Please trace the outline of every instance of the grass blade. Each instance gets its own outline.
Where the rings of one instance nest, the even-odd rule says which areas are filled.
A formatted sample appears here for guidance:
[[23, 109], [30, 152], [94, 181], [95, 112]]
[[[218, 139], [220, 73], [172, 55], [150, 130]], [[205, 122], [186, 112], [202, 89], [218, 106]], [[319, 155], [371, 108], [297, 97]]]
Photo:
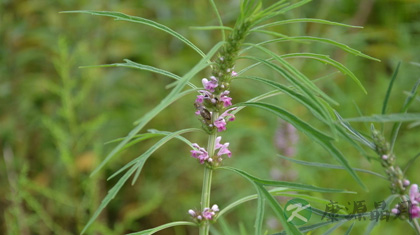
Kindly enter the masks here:
[[382, 123], [391, 122], [396, 122], [400, 123], [403, 122], [420, 121], [420, 113], [395, 113], [393, 114], [377, 115], [348, 118], [344, 119], [344, 121], [351, 122], [378, 122]]
[[[180, 80], [182, 78], [181, 77], [168, 71], [162, 69], [156, 68], [152, 66], [140, 64], [127, 59], [124, 59], [125, 63], [119, 63], [100, 65], [82, 66], [79, 68], [93, 68], [114, 67], [121, 67], [132, 68], [151, 72], [163, 75], [172, 78], [176, 80]], [[187, 84], [194, 89], [198, 88], [193, 84], [189, 82]]]
[[264, 103], [252, 102], [248, 102], [246, 103], [241, 103], [236, 105], [241, 106], [249, 106], [261, 108], [269, 111], [275, 114], [285, 121], [290, 123], [298, 129], [309, 136], [313, 138], [322, 142], [326, 141], [330, 141], [334, 139], [333, 138], [326, 134], [319, 131], [307, 123], [298, 118], [292, 114], [281, 108], [270, 104]]
[[335, 112], [335, 116], [336, 115], [339, 122], [345, 129], [352, 134], [351, 137], [363, 144], [374, 150], [376, 149], [376, 147], [374, 143], [370, 141], [356, 130], [355, 129], [351, 127], [351, 125], [347, 122], [340, 116], [338, 112]]
[[69, 11], [59, 12], [62, 13], [85, 13], [93, 15], [112, 17], [116, 20], [126, 21], [131, 22], [143, 24], [150, 26], [163, 31], [175, 37], [190, 47], [203, 57], [207, 56], [200, 50], [200, 49], [187, 39], [183, 36], [170, 28], [166, 26], [151, 20], [142, 17], [126, 15], [126, 14], [118, 12], [102, 11], [77, 10], [73, 11]]
[[219, 12], [215, 3], [214, 0], [209, 0], [216, 15], [219, 23], [220, 27], [222, 27], [221, 32], [222, 36], [222, 40], [225, 41], [226, 41], [226, 38], [225, 33], [223, 28], [224, 26], [223, 27], [223, 22]]
[[341, 23], [325, 20], [321, 19], [309, 18], [299, 18], [295, 19], [283, 20], [270, 23], [264, 25], [258, 26], [250, 30], [253, 31], [262, 28], [276, 26], [285, 24], [296, 23], [316, 23], [329, 25], [345, 27], [356, 28], [364, 28], [361, 26], [355, 26]]
[[397, 76], [401, 62], [399, 62], [392, 76], [386, 93], [383, 104], [382, 109], [382, 110], [381, 114], [385, 114], [386, 112], [387, 105], [388, 103], [392, 88]]
[[[275, 188], [268, 191], [271, 195], [276, 196], [291, 197], [296, 198], [300, 198], [304, 199], [308, 201], [313, 201], [326, 204], [331, 203], [331, 201], [303, 194], [289, 193], [286, 192], [289, 191], [298, 191], [300, 190], [286, 188], [282, 187], [278, 187], [280, 188]], [[253, 194], [255, 195], [250, 195], [237, 200], [226, 206], [219, 212], [215, 218], [215, 220], [220, 217], [227, 213], [234, 208], [240, 205], [249, 201], [254, 200], [258, 198], [258, 194]]]
[[354, 221], [351, 226], [349, 228], [344, 235], [349, 235], [351, 232], [355, 223]]
[[195, 30], [222, 30], [220, 31], [224, 32], [224, 30], [232, 31], [234, 30], [230, 27], [226, 26], [193, 26], [189, 27], [190, 29]]
[[317, 187], [312, 185], [308, 185], [291, 182], [281, 181], [266, 180], [260, 179], [249, 174], [244, 171], [231, 167], [219, 167], [219, 169], [223, 169], [227, 170], [232, 171], [251, 181], [261, 185], [277, 187], [284, 187], [297, 190], [301, 190], [314, 192], [333, 193], [354, 193], [352, 192], [340, 189], [334, 189]]
[[[411, 95], [407, 97], [402, 108], [402, 109], [401, 113], [405, 113], [409, 110], [408, 109], [412, 103], [415, 99], [417, 91], [417, 89], [420, 84], [420, 78], [415, 84], [412, 89], [410, 94]], [[391, 139], [390, 143], [391, 147], [391, 151], [393, 151], [394, 146], [398, 135], [399, 130], [402, 124], [400, 121], [399, 123], [395, 123], [392, 129], [391, 135]]]
[[280, 57], [285, 58], [289, 58], [298, 57], [309, 58], [317, 60], [321, 62], [329, 64], [336, 68], [341, 72], [347, 75], [362, 89], [365, 94], [367, 94], [366, 90], [363, 86], [358, 78], [346, 67], [342, 64], [335, 60], [330, 58], [328, 55], [325, 55], [313, 53], [293, 53], [289, 54], [283, 55]]
[[[311, 162], [299, 160], [284, 156], [280, 155], [278, 155], [280, 158], [302, 165], [318, 167], [322, 168], [335, 169], [346, 169], [342, 166], [331, 164], [314, 162]], [[351, 168], [355, 171], [361, 172], [377, 176], [383, 179], [388, 180], [388, 178], [378, 173], [371, 171], [363, 169], [357, 168]]]
[[85, 233], [88, 228], [89, 228], [99, 215], [102, 211], [109, 203], [115, 196], [120, 190], [125, 183], [134, 172], [135, 172], [136, 168], [137, 167], [133, 166], [123, 175], [113, 187], [109, 190], [107, 195], [106, 196], [102, 201], [99, 207], [95, 212], [93, 216], [90, 218], [88, 222], [83, 229], [81, 233], [81, 234]]
[[279, 203], [262, 185], [258, 184], [256, 184], [257, 186], [265, 197], [268, 203], [271, 207], [273, 210], [275, 214], [279, 219], [282, 225], [288, 234], [298, 235], [303, 234], [296, 227], [296, 226], [291, 223], [287, 222], [287, 218], [285, 216], [283, 209]]
[[[293, 36], [295, 37], [283, 38], [269, 40], [256, 44], [257, 45], [263, 45], [267, 44], [272, 43], [287, 41], [310, 42], [318, 42], [332, 45], [337, 47], [351, 54], [369, 59], [374, 60], [379, 62], [380, 60], [373, 57], [367, 55], [342, 43], [337, 42], [333, 40], [326, 38], [315, 37], [309, 36]], [[253, 47], [251, 46], [247, 48], [246, 48], [241, 52], [243, 52]]]

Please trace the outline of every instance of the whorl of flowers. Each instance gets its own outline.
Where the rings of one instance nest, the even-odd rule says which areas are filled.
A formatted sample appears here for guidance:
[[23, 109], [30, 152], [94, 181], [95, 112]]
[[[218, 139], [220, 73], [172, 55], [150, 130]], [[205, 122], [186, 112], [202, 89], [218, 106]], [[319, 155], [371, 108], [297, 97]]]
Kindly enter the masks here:
[[[404, 201], [396, 205], [391, 211], [393, 214], [398, 215], [402, 215], [406, 213], [408, 213], [409, 218], [412, 219], [420, 218], [420, 204], [419, 206], [420, 200], [420, 194], [419, 189], [417, 184], [412, 184], [410, 188], [409, 195], [409, 199], [408, 201]], [[409, 183], [408, 179], [406, 183], [409, 185], [410, 182]]]
[[214, 149], [219, 151], [213, 156], [209, 156], [208, 152], [203, 148], [198, 145], [198, 144], [194, 143], [193, 146], [194, 149], [190, 151], [192, 156], [193, 157], [199, 160], [201, 164], [207, 163], [211, 165], [218, 165], [222, 162], [224, 154], [230, 158], [232, 154], [230, 150], [228, 149], [229, 143], [220, 144], [221, 139], [220, 135], [219, 137], [216, 138]]
[[[199, 90], [199, 94], [195, 101], [196, 112], [194, 113], [201, 118], [203, 125], [207, 131], [211, 133], [216, 129], [219, 132], [226, 130], [227, 122], [235, 120], [235, 115], [228, 113], [236, 109], [236, 108], [225, 109], [232, 105], [232, 99], [229, 95], [230, 91], [226, 89], [228, 88], [228, 83], [224, 82], [219, 78], [215, 76], [211, 76], [209, 79], [205, 78], [202, 79], [202, 83], [204, 88], [203, 90]], [[236, 76], [237, 74], [233, 70], [229, 69], [228, 70], [231, 76]], [[215, 117], [215, 114], [220, 112], [224, 111], [219, 117]]]
[[203, 208], [205, 209], [201, 212], [190, 209], [188, 212], [194, 219], [200, 221], [198, 222], [205, 220], [212, 220], [216, 214], [219, 210], [219, 207], [215, 204], [210, 208]]

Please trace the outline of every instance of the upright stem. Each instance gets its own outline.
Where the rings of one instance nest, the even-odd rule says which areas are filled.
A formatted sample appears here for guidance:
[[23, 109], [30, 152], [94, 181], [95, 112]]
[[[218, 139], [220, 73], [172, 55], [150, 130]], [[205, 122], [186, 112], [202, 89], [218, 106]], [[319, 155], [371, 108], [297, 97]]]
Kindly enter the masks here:
[[[213, 169], [206, 165], [204, 169], [203, 184], [201, 200], [201, 211], [204, 211], [205, 208], [210, 208], [210, 204], [211, 186]], [[210, 135], [209, 134], [207, 149], [208, 153], [210, 157], [214, 156], [215, 148], [215, 141], [217, 137], [217, 133], [216, 132]], [[209, 231], [210, 225], [208, 221], [203, 221], [201, 225], [200, 226], [200, 235], [208, 235]], [[212, 119], [215, 120], [218, 118], [219, 114], [215, 112], [213, 115]]]
[[417, 234], [420, 234], [420, 227], [418, 223], [417, 219], [413, 219], [413, 222], [417, 232]]

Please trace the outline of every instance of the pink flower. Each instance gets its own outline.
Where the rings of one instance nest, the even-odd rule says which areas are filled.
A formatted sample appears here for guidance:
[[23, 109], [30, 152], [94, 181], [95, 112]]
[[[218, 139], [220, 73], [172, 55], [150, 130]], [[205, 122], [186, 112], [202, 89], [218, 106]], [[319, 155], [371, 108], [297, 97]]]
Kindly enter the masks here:
[[214, 92], [214, 90], [218, 85], [218, 81], [216, 77], [212, 76], [210, 77], [210, 81], [205, 78], [202, 79], [202, 83], [205, 89], [211, 91], [209, 92]]
[[220, 136], [216, 138], [215, 149], [215, 150], [219, 149], [218, 154], [217, 152], [217, 156], [219, 156], [219, 157], [225, 154], [230, 158], [232, 154], [231, 153], [229, 149], [228, 150], [229, 143], [221, 144], [220, 145], [221, 137], [222, 136]]
[[198, 214], [193, 210], [191, 209], [187, 211], [189, 212], [188, 213], [193, 217], [194, 217]]
[[412, 184], [410, 188], [410, 192], [409, 194], [411, 205], [411, 209], [410, 207], [409, 212], [412, 218], [420, 218], [420, 209], [419, 205], [420, 199], [420, 195], [419, 191], [418, 186], [417, 184]]
[[215, 204], [211, 207], [213, 208], [205, 208], [203, 212], [202, 211], [202, 215], [205, 219], [210, 220], [214, 218], [215, 213], [219, 211], [219, 209], [217, 205]]
[[232, 114], [228, 112], [230, 112], [237, 109], [236, 107], [232, 108], [227, 110], [219, 116], [219, 118], [214, 122], [214, 126], [216, 126], [218, 130], [218, 132], [222, 132], [222, 131], [226, 130], [226, 126], [227, 122], [225, 121], [233, 121], [235, 120], [235, 116]]
[[410, 188], [410, 192], [409, 197], [410, 195], [410, 200], [412, 203], [413, 204], [418, 204], [420, 200], [420, 194], [418, 190], [418, 185], [416, 184], [412, 184]]
[[210, 208], [204, 208], [203, 212], [198, 212], [190, 209], [188, 212], [192, 217], [198, 219], [196, 220], [200, 220], [204, 219], [209, 220], [213, 219], [216, 213], [217, 212], [219, 211], [219, 207], [215, 204]]
[[227, 107], [232, 105], [233, 104], [231, 102], [232, 98], [228, 96], [229, 92], [230, 91], [225, 91], [221, 94], [220, 99], [223, 103], [224, 107]]
[[232, 77], [235, 77], [239, 75], [234, 71], [232, 71], [231, 74]]
[[205, 208], [205, 209], [202, 214], [204, 218], [208, 220], [212, 219], [215, 214], [214, 212], [209, 209], [211, 208]]
[[218, 119], [214, 122], [214, 126], [218, 129], [218, 132], [221, 132], [226, 130], [226, 124], [227, 124], [225, 120], [226, 119], [220, 118]]
[[199, 104], [203, 103], [205, 97], [202, 95], [197, 95], [197, 97], [195, 101], [197, 103], [201, 103]]
[[412, 204], [410, 209], [409, 212], [411, 216], [411, 218], [420, 218], [420, 207], [418, 205]]
[[202, 164], [210, 159], [207, 151], [203, 148], [198, 145], [198, 144], [195, 143], [191, 145], [196, 149], [191, 150], [192, 157], [196, 158], [200, 160], [200, 164]]

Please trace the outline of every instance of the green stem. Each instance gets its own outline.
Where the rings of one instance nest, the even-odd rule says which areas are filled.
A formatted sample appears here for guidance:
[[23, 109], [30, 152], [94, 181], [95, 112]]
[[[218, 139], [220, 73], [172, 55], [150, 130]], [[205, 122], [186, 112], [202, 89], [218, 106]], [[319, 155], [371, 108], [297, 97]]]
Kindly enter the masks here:
[[414, 218], [413, 223], [415, 226], [417, 233], [418, 234], [420, 234], [420, 227], [416, 218], [415, 220]]
[[[201, 204], [201, 211], [204, 211], [204, 208], [209, 208], [210, 206], [210, 200], [211, 186], [212, 174], [213, 170], [210, 168], [206, 166], [204, 170], [203, 186]], [[210, 226], [209, 221], [204, 220], [200, 226], [200, 235], [208, 235], [209, 233], [209, 228]]]
[[[203, 183], [201, 202], [201, 211], [204, 211], [204, 208], [210, 208], [210, 203], [211, 185], [213, 169], [210, 167], [206, 165], [204, 170]], [[215, 146], [215, 141], [217, 137], [217, 133], [212, 133], [214, 134], [209, 135], [208, 142], [207, 150], [210, 158], [214, 156]], [[208, 235], [209, 233], [210, 224], [209, 221], [203, 221], [201, 225], [200, 226], [200, 235]], [[212, 117], [215, 121], [218, 117], [218, 113], [217, 113]]]

